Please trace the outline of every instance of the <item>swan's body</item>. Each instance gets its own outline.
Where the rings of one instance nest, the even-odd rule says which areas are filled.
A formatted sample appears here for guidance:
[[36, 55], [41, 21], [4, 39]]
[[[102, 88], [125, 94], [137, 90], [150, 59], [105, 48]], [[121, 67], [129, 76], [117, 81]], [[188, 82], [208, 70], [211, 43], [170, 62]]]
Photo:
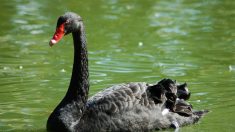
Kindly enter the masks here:
[[[191, 94], [187, 91], [186, 84], [180, 85], [170, 79], [164, 79], [156, 84], [148, 84], [144, 82], [129, 83], [116, 85], [99, 92], [90, 98], [88, 99], [89, 86], [88, 75], [88, 63], [85, 34], [83, 23], [81, 17], [74, 13], [69, 12], [59, 18], [58, 20], [56, 33], [50, 43], [51, 46], [58, 42], [62, 38], [64, 34], [73, 33], [75, 51], [72, 77], [68, 91], [64, 98], [52, 113], [49, 118], [47, 124], [47, 130], [52, 131], [70, 131], [72, 132], [77, 131], [81, 132], [116, 131], [147, 131], [166, 128], [183, 126], [197, 122], [204, 112], [202, 111], [193, 112], [190, 105], [185, 102]], [[181, 98], [181, 102], [177, 100], [177, 97]]]

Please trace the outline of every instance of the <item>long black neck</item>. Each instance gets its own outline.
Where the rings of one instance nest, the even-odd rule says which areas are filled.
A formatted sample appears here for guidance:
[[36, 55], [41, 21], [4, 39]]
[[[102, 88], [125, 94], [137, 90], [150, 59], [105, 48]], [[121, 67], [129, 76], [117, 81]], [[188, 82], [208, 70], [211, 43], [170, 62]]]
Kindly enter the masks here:
[[86, 43], [86, 39], [84, 27], [82, 23], [81, 22], [80, 28], [76, 31], [72, 33], [73, 37], [74, 45], [74, 60], [72, 74], [70, 83], [69, 88], [65, 97], [64, 100], [68, 103], [67, 101], [74, 101], [79, 102], [79, 104], [85, 105], [88, 97], [89, 87], [89, 83], [88, 76], [89, 78], [88, 65], [88, 57]]
[[85, 108], [88, 96], [89, 88], [89, 83], [88, 76], [89, 78], [88, 67], [88, 61], [86, 45], [86, 40], [84, 28], [82, 24], [81, 24], [79, 29], [76, 31], [71, 34], [73, 34], [74, 46], [74, 61], [71, 80], [70, 83], [68, 90], [64, 98], [52, 113], [49, 118], [47, 124], [47, 129], [53, 131], [67, 131], [71, 128], [71, 123], [77, 121], [81, 118]]

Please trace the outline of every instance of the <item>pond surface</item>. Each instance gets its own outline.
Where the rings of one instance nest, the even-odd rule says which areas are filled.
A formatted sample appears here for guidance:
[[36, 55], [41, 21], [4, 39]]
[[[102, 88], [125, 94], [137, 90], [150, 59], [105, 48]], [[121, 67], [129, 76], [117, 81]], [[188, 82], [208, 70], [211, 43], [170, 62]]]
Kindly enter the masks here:
[[235, 40], [235, 1], [231, 0], [178, 0], [174, 1], [156, 0], [135, 1], [117, 0], [102, 0], [98, 1], [90, 0], [73, 0], [69, 1], [43, 0], [38, 1], [34, 0], [1, 0], [0, 9], [0, 30], [0, 131], [45, 131], [46, 121], [49, 115], [65, 94], [70, 79], [73, 56], [72, 36], [67, 36], [58, 44], [52, 48], [47, 45], [54, 32], [57, 18], [66, 11], [73, 11], [80, 14], [83, 18], [85, 23], [88, 43], [89, 55], [90, 81], [91, 85], [90, 96], [98, 91], [111, 85], [125, 82], [138, 81], [145, 81], [151, 83], [158, 81], [163, 78], [170, 78], [178, 80], [180, 82], [187, 82], [192, 93], [190, 101], [193, 105], [195, 109], [209, 109], [211, 112], [197, 124], [181, 128], [181, 132], [196, 131], [204, 132], [213, 131], [234, 131], [235, 127]]

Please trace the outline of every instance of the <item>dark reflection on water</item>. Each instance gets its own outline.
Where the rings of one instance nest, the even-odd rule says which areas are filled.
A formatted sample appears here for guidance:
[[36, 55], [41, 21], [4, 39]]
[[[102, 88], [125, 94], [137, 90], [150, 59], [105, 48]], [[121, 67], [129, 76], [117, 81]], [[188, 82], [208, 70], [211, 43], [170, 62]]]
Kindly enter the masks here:
[[65, 37], [59, 44], [49, 49], [48, 42], [55, 28], [55, 24], [57, 17], [66, 11], [73, 11], [79, 13], [83, 16], [86, 25], [89, 51], [90, 76], [91, 88], [90, 94], [92, 95], [98, 91], [114, 84], [133, 81], [146, 81], [150, 83], [155, 82], [163, 78], [167, 77], [175, 79], [181, 82], [188, 82], [192, 95], [190, 102], [194, 105], [196, 109], [208, 109], [211, 111], [199, 124], [182, 128], [179, 131], [233, 131], [234, 127], [234, 114], [235, 105], [234, 101], [235, 73], [235, 40], [235, 29], [234, 25], [235, 21], [235, 2], [230, 0], [196, 1], [179, 0], [175, 1], [153, 0], [135, 2], [114, 0], [108, 1], [77, 1], [73, 0], [69, 2], [59, 1], [44, 1], [14, 0], [12, 1], [2, 0], [0, 6], [1, 11], [0, 36], [0, 131], [23, 131], [27, 130], [38, 131], [45, 131], [45, 126], [47, 118], [50, 113], [59, 101], [64, 95], [67, 86], [70, 79], [73, 51], [71, 43], [71, 36]]

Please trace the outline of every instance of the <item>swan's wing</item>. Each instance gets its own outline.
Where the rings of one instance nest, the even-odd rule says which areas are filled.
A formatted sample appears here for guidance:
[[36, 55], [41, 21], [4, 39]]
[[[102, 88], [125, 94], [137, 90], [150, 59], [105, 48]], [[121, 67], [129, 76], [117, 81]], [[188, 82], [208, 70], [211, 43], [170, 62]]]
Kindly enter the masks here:
[[[80, 122], [79, 126], [84, 126], [78, 129], [86, 128], [88, 132], [88, 130], [97, 130], [101, 129], [105, 131], [134, 131], [139, 130], [144, 131], [154, 129], [159, 129], [173, 127], [183, 126], [185, 125], [192, 124], [198, 121], [199, 118], [200, 117], [194, 114], [188, 117], [182, 116], [178, 114], [173, 112], [163, 113], [162, 108], [164, 109], [164, 105], [167, 101], [163, 99], [167, 97], [163, 93], [164, 93], [161, 88], [157, 87], [157, 85], [152, 85], [142, 82], [137, 82], [133, 83], [129, 83], [116, 85], [99, 92], [93, 96], [88, 100], [86, 108], [86, 112], [83, 117], [83, 122]], [[171, 85], [166, 85], [169, 90], [173, 91], [175, 90], [171, 90]], [[158, 84], [163, 85], [165, 84], [160, 81]]]
[[89, 99], [87, 104], [89, 108], [94, 109], [100, 112], [104, 112], [108, 114], [111, 114], [118, 113], [130, 110], [135, 106], [137, 105], [141, 105], [150, 108], [153, 104], [154, 106], [154, 101], [148, 98], [147, 93], [146, 91], [149, 86], [150, 85], [144, 82], [133, 82], [131, 83], [130, 83], [115, 85], [109, 88], [102, 90], [104, 91], [99, 92], [93, 96]]

